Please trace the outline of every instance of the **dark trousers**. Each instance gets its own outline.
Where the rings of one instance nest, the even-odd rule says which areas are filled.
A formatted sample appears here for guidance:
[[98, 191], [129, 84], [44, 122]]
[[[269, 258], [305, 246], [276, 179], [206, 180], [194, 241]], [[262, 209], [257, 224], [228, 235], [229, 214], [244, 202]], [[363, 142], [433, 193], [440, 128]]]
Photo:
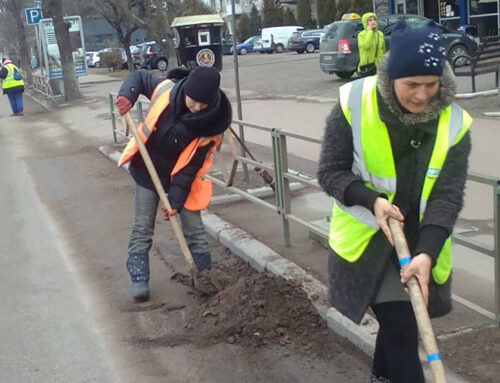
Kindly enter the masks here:
[[418, 329], [411, 303], [406, 301], [395, 301], [373, 305], [372, 308], [379, 323], [380, 327], [377, 337], [373, 365], [373, 373], [378, 377], [389, 378], [391, 383], [424, 383], [425, 381], [421, 364], [418, 353]]
[[8, 94], [8, 96], [10, 104], [13, 114], [18, 114], [22, 112], [23, 112], [23, 93], [21, 92], [15, 92], [17, 93], [12, 93]]

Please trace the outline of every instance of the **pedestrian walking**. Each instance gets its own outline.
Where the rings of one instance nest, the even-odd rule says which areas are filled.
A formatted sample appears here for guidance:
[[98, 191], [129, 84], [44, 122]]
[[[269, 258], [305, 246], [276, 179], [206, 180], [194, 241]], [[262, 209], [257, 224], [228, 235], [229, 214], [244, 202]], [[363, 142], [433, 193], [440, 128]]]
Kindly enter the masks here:
[[9, 101], [12, 111], [12, 116], [22, 116], [24, 113], [23, 97], [24, 87], [24, 82], [21, 74], [17, 66], [14, 65], [10, 59], [4, 58], [2, 61], [2, 67], [0, 70], [0, 79], [2, 79], [2, 86], [3, 94], [8, 96]]
[[376, 74], [378, 63], [386, 50], [384, 36], [382, 32], [378, 30], [377, 16], [373, 13], [369, 12], [362, 15], [362, 22], [364, 30], [359, 33], [357, 38], [358, 42], [359, 57], [358, 72], [359, 76], [362, 77], [370, 76]]
[[[144, 123], [137, 129], [146, 146], [165, 190], [172, 208], [170, 215], [180, 214], [182, 229], [198, 271], [202, 271], [211, 267], [211, 258], [200, 213], [209, 203], [211, 196], [211, 182], [204, 177], [212, 163], [212, 154], [215, 147], [221, 143], [221, 134], [229, 127], [232, 116], [231, 105], [227, 97], [220, 88], [220, 74], [213, 67], [198, 67], [190, 73], [184, 70], [178, 69], [169, 72], [166, 79], [160, 79], [145, 71], [133, 71], [123, 82], [116, 101], [117, 108], [121, 114], [128, 113], [141, 93], [152, 101]], [[123, 152], [118, 166], [130, 162], [129, 170], [136, 184], [135, 191], [135, 213], [128, 246], [128, 258], [126, 264], [132, 283], [132, 296], [137, 301], [149, 300], [149, 252], [151, 248], [159, 198], [144, 162], [138, 150], [137, 143], [132, 139]], [[165, 218], [169, 219], [169, 214], [164, 210]]]
[[[358, 324], [370, 306], [380, 324], [373, 361], [371, 382], [420, 383], [425, 381], [418, 353], [418, 334], [416, 320], [403, 284], [413, 275], [418, 279], [431, 318], [441, 316], [451, 312], [451, 257], [450, 236], [462, 206], [471, 144], [469, 128], [473, 119], [453, 101], [456, 88], [454, 76], [445, 56], [438, 28], [432, 23], [416, 29], [399, 23], [391, 35], [390, 50], [380, 61], [377, 75], [356, 80], [341, 87], [339, 101], [327, 119], [318, 172], [318, 180], [323, 189], [335, 199], [330, 225], [328, 266], [329, 276], [329, 301], [335, 308]], [[408, 270], [400, 276], [398, 263], [387, 221], [389, 217], [402, 221], [412, 257]]]

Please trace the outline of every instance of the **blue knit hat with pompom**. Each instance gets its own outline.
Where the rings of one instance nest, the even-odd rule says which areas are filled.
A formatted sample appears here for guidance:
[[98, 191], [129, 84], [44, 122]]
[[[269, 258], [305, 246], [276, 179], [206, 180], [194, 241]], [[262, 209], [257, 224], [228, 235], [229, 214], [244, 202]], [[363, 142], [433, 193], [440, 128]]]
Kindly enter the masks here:
[[396, 79], [406, 77], [429, 75], [434, 75], [439, 76], [442, 74], [446, 52], [441, 40], [440, 31], [436, 24], [432, 21], [421, 27], [411, 27], [400, 21], [397, 24], [392, 32], [389, 47], [389, 55], [387, 67], [387, 74], [390, 79]]

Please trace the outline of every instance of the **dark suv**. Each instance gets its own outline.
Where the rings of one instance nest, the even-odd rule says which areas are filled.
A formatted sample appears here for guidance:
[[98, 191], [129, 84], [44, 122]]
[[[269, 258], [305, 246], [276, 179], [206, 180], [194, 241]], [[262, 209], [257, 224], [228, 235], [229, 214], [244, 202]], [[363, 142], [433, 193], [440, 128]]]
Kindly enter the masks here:
[[305, 30], [294, 32], [288, 41], [288, 50], [295, 51], [300, 54], [304, 52], [312, 53], [319, 48], [320, 44], [320, 38], [323, 31], [322, 29], [318, 29], [314, 30]]
[[168, 61], [166, 55], [155, 42], [150, 42], [142, 44], [140, 55], [140, 67], [147, 69], [157, 69], [163, 71], [167, 69], [168, 65]]
[[[341, 78], [349, 78], [356, 72], [359, 59], [359, 55], [357, 41], [357, 34], [363, 30], [361, 19], [338, 21], [331, 24], [326, 28], [320, 43], [320, 67], [325, 73], [332, 74], [334, 73]], [[456, 57], [463, 54], [473, 55], [477, 49], [477, 44], [473, 37], [465, 33], [458, 31], [452, 31], [438, 24], [447, 54], [447, 58], [450, 62]], [[379, 30], [383, 32], [385, 36], [386, 46], [389, 50], [389, 44], [390, 36], [398, 20], [403, 19], [407, 25], [417, 27], [425, 24], [431, 20], [417, 15], [403, 14], [405, 15], [384, 15], [378, 17], [378, 22]], [[465, 65], [465, 58], [463, 63], [457, 62], [458, 65]]]

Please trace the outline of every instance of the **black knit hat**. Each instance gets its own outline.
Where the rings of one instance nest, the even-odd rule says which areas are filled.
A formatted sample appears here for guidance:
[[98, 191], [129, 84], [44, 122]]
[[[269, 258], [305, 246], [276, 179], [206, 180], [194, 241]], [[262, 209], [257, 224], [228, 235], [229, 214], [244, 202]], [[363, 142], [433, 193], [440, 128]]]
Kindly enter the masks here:
[[206, 104], [210, 104], [215, 100], [220, 83], [220, 74], [214, 67], [203, 67], [199, 66], [190, 73], [184, 84], [184, 93], [196, 101]]
[[406, 77], [426, 75], [432, 75], [441, 76], [443, 69], [444, 61], [446, 53], [441, 41], [440, 31], [434, 22], [430, 22], [423, 26], [418, 28], [408, 26], [402, 22], [398, 22], [392, 33], [389, 48], [389, 55], [387, 67], [387, 74], [390, 79], [396, 79]]

